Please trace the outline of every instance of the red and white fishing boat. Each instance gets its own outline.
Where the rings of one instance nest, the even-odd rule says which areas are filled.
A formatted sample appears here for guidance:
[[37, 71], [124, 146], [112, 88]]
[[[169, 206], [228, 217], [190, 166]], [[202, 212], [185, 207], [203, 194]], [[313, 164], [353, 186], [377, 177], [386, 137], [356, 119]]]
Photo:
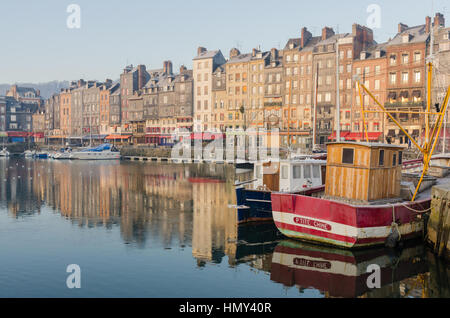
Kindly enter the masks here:
[[273, 218], [277, 227], [285, 236], [296, 239], [347, 248], [359, 248], [385, 244], [388, 239], [393, 237], [397, 240], [404, 240], [423, 235], [424, 227], [423, 213], [429, 212], [431, 201], [431, 194], [430, 190], [420, 193], [415, 202], [401, 198], [405, 191], [401, 184], [402, 172], [402, 156], [403, 148], [398, 146], [372, 143], [355, 143], [344, 142], [328, 144], [327, 178], [325, 187], [318, 188], [312, 195], [299, 195], [283, 193], [272, 193], [272, 200]]

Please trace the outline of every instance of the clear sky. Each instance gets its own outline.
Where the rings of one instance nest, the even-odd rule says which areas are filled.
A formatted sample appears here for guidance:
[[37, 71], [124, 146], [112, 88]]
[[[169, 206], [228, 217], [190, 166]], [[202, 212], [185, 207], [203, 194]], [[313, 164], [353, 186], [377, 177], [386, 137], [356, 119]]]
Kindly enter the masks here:
[[[340, 32], [351, 32], [352, 23], [367, 25], [369, 4], [378, 4], [381, 9], [381, 28], [374, 30], [376, 41], [383, 42], [394, 36], [400, 21], [410, 26], [424, 24], [426, 15], [434, 15], [432, 10], [442, 12], [450, 21], [450, 0], [444, 0], [412, 0], [315, 0], [228, 0], [224, 1], [210, 0], [68, 0], [42, 0], [38, 1], [12, 0], [0, 0], [0, 83], [31, 82], [35, 83], [56, 80], [74, 80], [80, 78], [102, 80], [106, 78], [118, 79], [125, 64], [144, 64], [149, 68], [160, 68], [164, 60], [171, 59], [176, 69], [183, 63], [190, 68], [198, 46], [203, 46], [209, 49], [221, 49], [226, 58], [231, 47], [237, 47], [243, 52], [249, 52], [252, 48], [260, 46], [265, 51], [273, 47], [282, 48], [290, 37], [299, 37], [301, 28], [305, 26], [315, 35], [319, 35], [323, 26], [338, 27]], [[66, 22], [69, 15], [66, 11], [69, 4], [78, 4], [81, 9], [81, 29], [68, 29]]]

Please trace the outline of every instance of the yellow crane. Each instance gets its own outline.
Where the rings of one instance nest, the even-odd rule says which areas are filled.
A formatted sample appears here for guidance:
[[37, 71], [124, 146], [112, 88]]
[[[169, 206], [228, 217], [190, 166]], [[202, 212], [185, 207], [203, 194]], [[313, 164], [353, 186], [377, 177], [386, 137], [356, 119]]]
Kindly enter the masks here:
[[[450, 96], [450, 85], [448, 88], [442, 107], [435, 112], [431, 112], [431, 91], [432, 79], [433, 65], [430, 61], [427, 65], [428, 69], [427, 98], [427, 110], [424, 112], [401, 111], [389, 112], [364, 85], [360, 81], [359, 79], [357, 80], [359, 96], [360, 100], [363, 120], [363, 132], [368, 143], [369, 141], [369, 137], [365, 122], [365, 113], [381, 113], [386, 114], [392, 120], [423, 155], [424, 167], [421, 177], [414, 194], [412, 201], [413, 203], [415, 201], [424, 178], [427, 174], [432, 156], [437, 145], [442, 126], [447, 109]], [[425, 142], [423, 146], [420, 146], [414, 139], [391, 114], [393, 113], [419, 114], [425, 114]], [[362, 97], [361, 88], [366, 92], [381, 110], [382, 111], [373, 111], [365, 110], [364, 101]], [[430, 116], [434, 115], [437, 116], [432, 131], [430, 128]]]

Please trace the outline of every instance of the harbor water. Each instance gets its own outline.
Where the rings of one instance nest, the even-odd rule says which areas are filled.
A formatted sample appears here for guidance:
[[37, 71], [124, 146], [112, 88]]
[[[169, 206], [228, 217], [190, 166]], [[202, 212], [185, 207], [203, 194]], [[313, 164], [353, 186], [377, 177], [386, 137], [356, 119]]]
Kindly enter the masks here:
[[[237, 226], [236, 220], [234, 182], [251, 176], [237, 175], [233, 166], [200, 164], [184, 165], [117, 161], [105, 162], [34, 160], [18, 158], [0, 158], [0, 297], [252, 297], [298, 298], [311, 297], [450, 297], [450, 266], [437, 259], [422, 242], [412, 242], [397, 251], [381, 248], [352, 252], [291, 241], [283, 237], [271, 223]], [[77, 264], [81, 271], [81, 288], [69, 289], [66, 280], [70, 274], [66, 271], [70, 264]], [[370, 288], [367, 284], [370, 274], [367, 270], [373, 263], [381, 268], [381, 288]]]

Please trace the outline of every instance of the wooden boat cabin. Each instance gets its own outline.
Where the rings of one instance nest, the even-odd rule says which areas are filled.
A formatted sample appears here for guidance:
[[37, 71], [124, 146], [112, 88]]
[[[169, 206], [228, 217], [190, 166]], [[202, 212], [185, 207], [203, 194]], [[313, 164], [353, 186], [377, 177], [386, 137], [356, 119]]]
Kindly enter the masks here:
[[325, 188], [325, 196], [330, 198], [339, 199], [346, 199], [356, 203], [368, 204], [393, 199], [399, 199], [401, 195], [402, 165], [402, 157], [404, 148], [396, 145], [373, 143], [365, 143], [338, 142], [328, 144], [328, 157]]
[[254, 184], [255, 188], [265, 189], [270, 191], [283, 192], [299, 192], [306, 189], [318, 187], [324, 185], [325, 181], [326, 161], [322, 160], [308, 159], [302, 160], [283, 160], [279, 162], [267, 163], [259, 163], [255, 164], [254, 175], [254, 179], [257, 180]]

